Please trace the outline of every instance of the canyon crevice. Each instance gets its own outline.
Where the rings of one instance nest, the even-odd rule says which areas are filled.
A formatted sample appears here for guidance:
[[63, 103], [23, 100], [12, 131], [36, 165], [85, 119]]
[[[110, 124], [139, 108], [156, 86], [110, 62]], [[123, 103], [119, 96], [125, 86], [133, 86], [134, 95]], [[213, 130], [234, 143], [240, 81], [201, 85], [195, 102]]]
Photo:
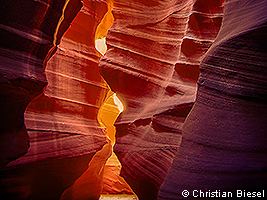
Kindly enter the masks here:
[[[11, 1], [3, 0], [0, 11], [0, 30], [1, 34], [0, 59], [0, 120], [1, 195], [9, 199], [99, 199], [101, 192], [112, 193], [135, 193], [140, 200], [160, 199], [161, 200], [185, 198], [183, 191], [187, 190], [189, 195], [186, 199], [204, 199], [212, 196], [202, 197], [194, 196], [194, 191], [212, 192], [217, 190], [235, 193], [237, 189], [252, 192], [266, 190], [266, 152], [267, 133], [266, 120], [266, 65], [267, 61], [266, 42], [267, 3], [263, 0], [137, 0], [133, 1], [127, 0], [19, 0]], [[108, 131], [114, 128], [100, 121], [101, 111], [115, 92], [125, 108], [115, 122], [116, 135]], [[120, 166], [107, 168], [105, 164], [114, 150], [122, 166], [119, 177]], [[107, 51], [102, 55], [96, 48], [96, 39], [106, 39]], [[114, 106], [110, 104], [106, 111], [111, 116], [115, 115]], [[116, 142], [112, 148], [115, 136]]]

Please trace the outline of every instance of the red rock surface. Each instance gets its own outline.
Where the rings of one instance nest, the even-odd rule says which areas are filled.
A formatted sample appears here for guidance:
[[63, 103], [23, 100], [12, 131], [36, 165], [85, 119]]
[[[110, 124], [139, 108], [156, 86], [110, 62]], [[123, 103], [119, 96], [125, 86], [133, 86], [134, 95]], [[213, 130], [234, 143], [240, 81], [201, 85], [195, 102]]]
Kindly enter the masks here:
[[[87, 169], [87, 164], [95, 152], [101, 148], [106, 142], [105, 128], [108, 128], [107, 133], [111, 138], [112, 136], [109, 130], [113, 124], [104, 122], [109, 127], [104, 127], [99, 124], [99, 109], [102, 105], [110, 90], [104, 80], [99, 74], [98, 61], [101, 55], [95, 48], [95, 40], [99, 38], [103, 38], [106, 34], [113, 21], [111, 13], [112, 1], [83, 1], [83, 7], [73, 21], [70, 27], [64, 35], [58, 47], [56, 52], [46, 64], [45, 72], [48, 84], [43, 95], [33, 100], [27, 108], [25, 115], [25, 121], [30, 137], [30, 147], [28, 153], [24, 156], [12, 162], [3, 170], [2, 186], [1, 194], [5, 195], [9, 198], [48, 199], [58, 199], [62, 192], [68, 187], [73, 189], [66, 190], [62, 199], [75, 197], [79, 199], [88, 194], [87, 198], [93, 198], [97, 199], [102, 191], [106, 194], [109, 193], [121, 193], [134, 194], [123, 178], [119, 176], [121, 165], [108, 165], [103, 167], [109, 155], [105, 156], [102, 164], [94, 156]], [[113, 123], [117, 114], [113, 108], [107, 112], [115, 112], [100, 120], [105, 120], [108, 116]], [[104, 179], [98, 177], [98, 173], [94, 173], [95, 170], [103, 171]], [[15, 177], [12, 181], [18, 186], [13, 188], [11, 184], [12, 180], [10, 177]], [[53, 184], [46, 185], [48, 181], [53, 181]], [[99, 180], [99, 184], [94, 183], [96, 179]], [[80, 187], [85, 184], [87, 189]], [[44, 193], [41, 198], [37, 196]], [[59, 168], [64, 168], [61, 173]], [[86, 186], [92, 186], [90, 190]], [[80, 166], [76, 164], [80, 161]], [[78, 181], [74, 182], [78, 177]], [[102, 152], [100, 151], [96, 156]]]
[[102, 149], [95, 154], [92, 159], [88, 165], [88, 169], [76, 180], [72, 186], [65, 190], [60, 199], [61, 200], [88, 200], [86, 199], [94, 200], [98, 200], [100, 196], [101, 191], [101, 187], [103, 179], [104, 171], [104, 167], [107, 160], [111, 155], [112, 153], [112, 148], [111, 141], [108, 142], [110, 143], [105, 144]]
[[[267, 6], [266, 1], [239, 1], [227, 0], [225, 6], [224, 19], [219, 34], [200, 65], [200, 78], [198, 82], [198, 89], [197, 98], [193, 108], [186, 120], [182, 129], [183, 139], [167, 176], [160, 190], [159, 199], [193, 199], [197, 197], [203, 199], [210, 197], [237, 197], [237, 190], [245, 191], [262, 192], [266, 187], [266, 144], [267, 140], [266, 135], [267, 128], [266, 123], [266, 62], [266, 28], [267, 16], [265, 11]], [[188, 197], [184, 196], [183, 190], [187, 190]], [[242, 197], [247, 196], [247, 192], [243, 192]]]
[[45, 63], [53, 53], [62, 35], [66, 30], [76, 14], [80, 9], [82, 5], [81, 0], [73, 0], [66, 2], [64, 0], [50, 1], [31, 1], [33, 0], [23, 1], [19, 0], [13, 1], [4, 0], [1, 4], [0, 20], [1, 42], [0, 76], [1, 92], [1, 143], [1, 167], [3, 167], [7, 162], [16, 158], [27, 152], [29, 139], [25, 128], [23, 116], [26, 107], [31, 100], [43, 92], [43, 88], [47, 84], [44, 72]]
[[[196, 83], [199, 73], [198, 68], [201, 58], [213, 41], [220, 27], [222, 15], [222, 1], [210, 2], [196, 1], [195, 5], [192, 1], [173, 1], [165, 2], [159, 1], [115, 1], [113, 12], [115, 21], [107, 36], [107, 42], [109, 49], [100, 62], [101, 72], [113, 91], [121, 98], [126, 108], [115, 123], [117, 141], [115, 145], [115, 150], [122, 164], [122, 175], [130, 184], [140, 199], [156, 199], [159, 188], [163, 181], [181, 141], [181, 127], [195, 99]], [[210, 5], [205, 7], [199, 4]]]
[[[106, 144], [105, 128], [98, 122], [100, 115], [99, 111], [105, 100], [110, 95], [109, 86], [123, 102], [125, 109], [116, 122], [116, 142], [114, 149], [122, 164], [121, 174], [141, 200], [157, 199], [182, 199], [182, 190], [187, 189], [192, 198], [192, 190], [208, 190], [213, 191], [217, 189], [234, 192], [238, 189], [250, 191], [264, 189], [266, 181], [266, 51], [266, 1], [262, 0], [173, 0], [169, 1], [159, 0], [99, 0], [84, 0], [82, 10], [80, 0], [41, 0], [11, 1], [3, 0], [0, 11], [0, 29], [1, 35], [0, 58], [0, 116], [1, 132], [0, 136], [1, 168], [9, 162], [6, 167], [1, 169], [1, 195], [11, 199], [60, 199], [98, 199], [101, 193], [133, 193], [119, 174], [120, 165], [104, 165], [111, 154], [111, 143]], [[114, 19], [115, 20], [107, 36], [108, 52], [98, 62], [102, 55], [95, 50], [95, 39], [103, 39]], [[31, 142], [29, 152], [24, 156], [20, 157], [27, 152], [29, 139], [24, 123], [24, 112], [26, 108], [25, 119]], [[114, 141], [113, 127], [105, 122], [109, 137]], [[40, 97], [33, 99], [42, 93], [48, 81], [47, 89]], [[111, 105], [106, 111], [113, 115]], [[109, 122], [115, 121], [106, 116]]]
[[[98, 123], [97, 118], [98, 111], [105, 99], [108, 91], [108, 87], [99, 73], [98, 62], [101, 54], [96, 51], [95, 46], [95, 33], [98, 26], [108, 9], [107, 2], [84, 1], [83, 6], [81, 10], [73, 21], [72, 25], [67, 31], [58, 47], [57, 51], [47, 64], [46, 73], [48, 81], [48, 85], [43, 95], [32, 102], [28, 107], [25, 116], [27, 128], [31, 130], [37, 130], [69, 133], [70, 138], [74, 134], [80, 134], [77, 137], [87, 138], [88, 142], [86, 146], [82, 146], [74, 140], [72, 148], [76, 150], [78, 156], [80, 148], [82, 153], [87, 147], [89, 153], [98, 149], [105, 143], [106, 138], [104, 128]], [[76, 156], [73, 152], [69, 151], [69, 156]], [[51, 140], [51, 145], [56, 141]]]
[[[56, 52], [49, 61], [45, 60], [46, 68], [46, 76], [48, 83], [44, 94], [32, 101], [25, 114], [25, 122], [30, 136], [30, 148], [26, 155], [10, 163], [3, 170], [3, 175], [1, 179], [1, 193], [8, 198], [47, 199], [58, 199], [62, 192], [74, 182], [86, 169], [87, 165], [94, 153], [106, 143], [106, 138], [104, 129], [97, 121], [98, 110], [104, 101], [109, 90], [107, 85], [99, 74], [98, 61], [101, 54], [95, 50], [95, 40], [97, 28], [108, 9], [107, 2], [83, 1], [83, 7], [77, 15], [61, 41]], [[50, 47], [54, 43], [58, 45], [62, 27], [66, 29], [68, 20], [76, 14], [74, 4], [81, 6], [80, 1], [70, 1], [64, 6], [64, 1], [51, 1], [47, 2], [39, 1], [30, 2], [30, 6], [21, 2], [17, 4], [25, 7], [25, 12], [30, 12], [31, 5], [36, 7], [36, 16], [32, 15], [28, 16], [30, 20], [35, 17], [34, 21], [43, 15], [44, 22], [49, 24], [44, 31], [49, 31], [51, 39]], [[23, 81], [27, 83], [35, 89], [32, 85], [35, 79], [45, 85], [46, 81], [44, 73], [42, 59], [38, 66], [33, 66], [36, 70], [31, 71], [29, 63], [23, 64], [24, 59], [16, 61], [25, 65], [27, 73], [21, 75], [21, 70], [9, 74], [10, 67], [2, 68], [6, 70], [2, 74], [10, 80], [18, 80], [17, 75], [22, 81], [18, 81], [24, 88]], [[24, 44], [25, 51], [38, 51], [38, 47]], [[57, 26], [57, 21], [50, 17], [57, 17], [61, 23], [62, 18], [60, 12], [64, 13], [64, 19], [61, 24]], [[8, 110], [3, 111], [14, 115], [19, 109], [15, 106], [13, 114]], [[13, 11], [10, 4], [6, 3], [4, 8]], [[52, 27], [60, 29], [55, 36]], [[10, 148], [5, 136], [1, 135], [5, 139], [4, 143]], [[14, 189], [11, 184], [12, 180], [14, 176], [13, 183], [17, 185]], [[23, 13], [18, 12], [18, 21]], [[47, 46], [39, 51], [49, 50]], [[20, 117], [23, 124], [23, 110]], [[21, 100], [16, 99], [15, 105]], [[42, 13], [38, 6], [44, 9]], [[31, 37], [28, 32], [25, 37]], [[11, 40], [10, 34], [6, 37]], [[18, 42], [23, 43], [19, 37]], [[21, 34], [18, 30], [14, 33]], [[3, 151], [1, 144], [1, 156]], [[54, 184], [48, 184], [51, 180]], [[11, 45], [16, 46], [13, 41]], [[26, 109], [27, 104], [22, 108]], [[51, 21], [56, 21], [54, 25]], [[22, 47], [17, 44], [17, 48]], [[28, 148], [24, 148], [24, 153]]]

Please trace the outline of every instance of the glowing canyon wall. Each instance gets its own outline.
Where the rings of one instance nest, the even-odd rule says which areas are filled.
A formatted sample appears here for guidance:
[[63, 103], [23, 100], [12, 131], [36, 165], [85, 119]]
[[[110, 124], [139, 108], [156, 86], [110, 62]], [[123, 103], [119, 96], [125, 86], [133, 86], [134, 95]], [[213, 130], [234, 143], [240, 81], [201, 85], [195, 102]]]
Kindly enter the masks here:
[[[107, 2], [86, 1], [59, 1], [17, 1], [12, 3], [8, 0], [1, 9], [1, 30], [6, 38], [1, 38], [1, 67], [1, 121], [6, 127], [1, 128], [1, 158], [12, 160], [27, 152], [28, 145], [30, 137], [30, 147], [27, 154], [8, 164], [1, 174], [1, 194], [8, 199], [58, 199], [65, 189], [71, 186], [74, 182], [87, 168], [88, 163], [96, 151], [101, 149], [106, 142], [105, 129], [99, 124], [97, 119], [98, 111], [105, 99], [109, 90], [107, 85], [99, 74], [98, 63], [101, 54], [96, 51], [95, 47], [96, 31], [109, 6]], [[28, 137], [23, 122], [23, 112], [30, 101], [41, 93], [48, 81], [48, 83], [43, 94], [31, 102], [25, 113], [25, 123], [28, 130]], [[104, 34], [104, 29], [97, 34]], [[64, 37], [59, 41], [65, 31]], [[10, 154], [5, 156], [4, 152]], [[71, 22], [71, 27], [67, 29]]]
[[190, 1], [133, 1], [114, 1], [113, 13], [115, 21], [107, 36], [107, 44], [109, 49], [100, 61], [101, 73], [111, 87], [121, 99], [126, 106], [126, 110], [120, 115], [115, 124], [116, 128], [116, 138], [115, 151], [122, 164], [122, 175], [132, 187], [140, 199], [156, 199], [160, 187], [171, 165], [182, 138], [182, 125], [195, 100], [196, 84], [199, 72], [198, 66], [205, 52], [212, 43], [218, 32], [221, 24], [223, 8], [223, 1]]
[[[44, 72], [44, 64], [53, 53], [57, 44], [59, 43], [60, 38], [69, 26], [72, 20], [82, 6], [82, 2], [73, 0], [66, 3], [63, 0], [42, 2], [34, 1], [29, 1], [25, 2], [18, 0], [16, 1], [5, 1], [1, 3], [1, 81], [1, 133], [1, 167], [7, 162], [16, 158], [26, 152], [28, 147], [27, 141], [26, 130], [24, 124], [23, 114], [26, 107], [31, 100], [42, 92], [47, 82]], [[6, 155], [2, 154], [6, 150]]]
[[[44, 0], [10, 1], [4, 0], [0, 13], [1, 48], [0, 53], [1, 143], [1, 196], [6, 195], [7, 199], [99, 199], [100, 193], [130, 193], [135, 192], [140, 200], [159, 199], [183, 199], [182, 191], [186, 189], [189, 193], [188, 199], [192, 198], [193, 190], [212, 191], [258, 190], [266, 188], [266, 79], [266, 5], [266, 1], [262, 0], [129, 0]], [[114, 142], [113, 128], [114, 116], [118, 113], [110, 100], [112, 93], [110, 89], [122, 100], [124, 109], [115, 122], [116, 132], [116, 142], [113, 148], [122, 165], [105, 165], [112, 152], [112, 145], [107, 136]], [[106, 37], [108, 49], [104, 56], [95, 49], [95, 40]], [[128, 182], [132, 189], [127, 186], [124, 179]], [[120, 168], [122, 177], [118, 175]], [[104, 119], [110, 122], [105, 124]]]

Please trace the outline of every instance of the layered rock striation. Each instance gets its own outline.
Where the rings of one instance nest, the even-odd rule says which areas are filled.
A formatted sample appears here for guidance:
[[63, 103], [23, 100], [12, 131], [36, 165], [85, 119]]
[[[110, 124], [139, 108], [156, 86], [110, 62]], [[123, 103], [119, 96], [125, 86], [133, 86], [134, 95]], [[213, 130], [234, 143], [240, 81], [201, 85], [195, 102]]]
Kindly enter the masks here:
[[[122, 165], [121, 174], [141, 200], [157, 199], [184, 199], [182, 191], [187, 190], [190, 198], [209, 198], [225, 191], [235, 196], [237, 190], [254, 192], [264, 189], [266, 180], [266, 60], [266, 2], [262, 0], [194, 0], [135, 0], [115, 0], [105, 1], [83, 0], [83, 8], [80, 0], [65, 0], [11, 1], [4, 0], [0, 10], [0, 30], [1, 34], [0, 59], [0, 125], [1, 195], [9, 199], [60, 199], [98, 199], [101, 191], [117, 193], [122, 191], [132, 193], [118, 173], [120, 166], [104, 166], [112, 151], [111, 143], [106, 144], [105, 130], [98, 121], [99, 111], [105, 100], [110, 95], [109, 86], [122, 101], [125, 108], [115, 123], [116, 129], [116, 142], [114, 149]], [[95, 48], [95, 39], [103, 39], [114, 19], [115, 20], [107, 36], [108, 51], [101, 59], [98, 65], [101, 55]], [[27, 106], [25, 120], [29, 136], [24, 125], [24, 112]], [[110, 178], [102, 179], [105, 174]], [[106, 112], [113, 110], [107, 108]], [[114, 128], [110, 126], [108, 131]], [[204, 196], [200, 196], [201, 190]]]
[[1, 43], [0, 76], [1, 92], [1, 152], [1, 167], [18, 157], [27, 152], [29, 140], [24, 123], [24, 111], [31, 100], [42, 93], [47, 81], [44, 72], [45, 64], [54, 52], [58, 43], [62, 35], [66, 30], [77, 13], [80, 9], [82, 5], [81, 0], [76, 0], [66, 1], [62, 0], [54, 1], [23, 1], [19, 0], [13, 1], [8, 1], [4, 0], [1, 4], [0, 19]]
[[[100, 61], [101, 73], [112, 89], [120, 98], [126, 107], [115, 123], [116, 129], [116, 138], [115, 151], [122, 164], [122, 175], [132, 187], [140, 199], [156, 199], [160, 187], [164, 179], [182, 139], [181, 131], [185, 118], [189, 112], [195, 100], [196, 84], [199, 72], [198, 66], [203, 55], [211, 44], [219, 30], [222, 17], [223, 1], [173, 1], [162, 1], [114, 1], [113, 13], [115, 21], [108, 33], [107, 38], [108, 51]], [[205, 21], [205, 25], [201, 24]]]
[[[95, 38], [97, 28], [108, 9], [107, 2], [83, 1], [83, 7], [72, 22], [71, 27], [67, 30], [58, 47], [57, 51], [47, 64], [46, 73], [48, 84], [43, 95], [31, 102], [25, 114], [25, 121], [28, 129], [34, 131], [48, 131], [45, 145], [50, 147], [49, 152], [39, 152], [38, 146], [40, 145], [37, 140], [32, 145], [37, 146], [26, 155], [42, 159], [38, 154], [47, 155], [47, 159], [51, 156], [60, 158], [80, 156], [94, 152], [100, 149], [106, 141], [105, 130], [99, 123], [97, 118], [98, 112], [106, 97], [109, 90], [108, 86], [100, 75], [98, 65], [98, 61], [101, 55], [95, 48]], [[54, 138], [56, 133], [61, 139], [58, 145], [59, 140]], [[65, 137], [62, 137], [62, 132]]]
[[[198, 83], [197, 99], [191, 112], [185, 122], [182, 130], [183, 138], [170, 170], [160, 190], [159, 199], [206, 199], [210, 197], [246, 197], [248, 192], [261, 192], [266, 186], [266, 171], [267, 167], [266, 156], [266, 89], [266, 59], [267, 53], [265, 49], [266, 43], [266, 1], [236, 1], [228, 0], [225, 4], [225, 12], [222, 27], [215, 41], [206, 55], [200, 66], [200, 77]], [[242, 191], [242, 195], [236, 194], [238, 190]], [[187, 193], [182, 192], [187, 189]]]
[[[1, 125], [7, 124], [6, 132], [1, 135], [1, 157], [5, 152], [17, 154], [9, 159], [14, 160], [1, 170], [1, 195], [9, 199], [58, 199], [65, 189], [71, 186], [75, 181], [88, 167], [88, 163], [96, 151], [101, 149], [106, 142], [105, 129], [98, 123], [97, 114], [106, 97], [109, 89], [103, 78], [99, 75], [98, 61], [101, 55], [95, 48], [95, 39], [105, 33], [105, 26], [98, 27], [109, 9], [108, 1], [92, 1], [88, 0], [82, 1], [72, 0], [68, 1], [16, 1], [16, 6], [6, 1], [1, 9], [1, 30], [4, 34], [6, 40], [1, 48], [1, 102], [3, 106], [1, 118], [6, 121], [1, 121]], [[42, 95], [31, 102], [25, 113], [25, 122], [29, 134], [28, 138], [24, 123], [24, 111], [29, 102], [36, 96], [40, 94], [47, 83], [46, 90]], [[19, 156], [27, 151], [29, 139], [30, 141], [30, 147], [27, 154], [15, 160]], [[17, 130], [22, 126], [23, 132], [19, 130], [13, 135], [11, 125]], [[17, 153], [15, 147], [21, 144], [25, 146]], [[64, 35], [59, 45], [59, 40], [65, 31]]]

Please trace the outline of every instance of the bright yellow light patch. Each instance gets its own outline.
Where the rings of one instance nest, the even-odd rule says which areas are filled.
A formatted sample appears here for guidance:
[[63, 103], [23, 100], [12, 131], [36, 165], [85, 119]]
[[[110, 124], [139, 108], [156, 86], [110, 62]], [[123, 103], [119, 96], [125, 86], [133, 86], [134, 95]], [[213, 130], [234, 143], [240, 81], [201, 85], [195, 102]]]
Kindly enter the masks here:
[[116, 95], [116, 94], [110, 91], [111, 94], [110, 95], [100, 109], [98, 115], [98, 121], [99, 121], [101, 125], [105, 127], [107, 132], [107, 136], [110, 138], [113, 144], [115, 143], [115, 129], [114, 124], [117, 118], [122, 111], [123, 111], [124, 107], [122, 103]]

